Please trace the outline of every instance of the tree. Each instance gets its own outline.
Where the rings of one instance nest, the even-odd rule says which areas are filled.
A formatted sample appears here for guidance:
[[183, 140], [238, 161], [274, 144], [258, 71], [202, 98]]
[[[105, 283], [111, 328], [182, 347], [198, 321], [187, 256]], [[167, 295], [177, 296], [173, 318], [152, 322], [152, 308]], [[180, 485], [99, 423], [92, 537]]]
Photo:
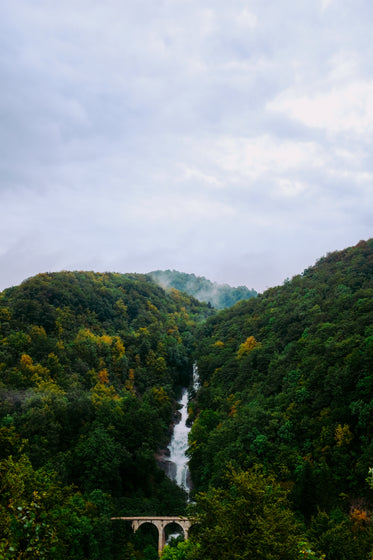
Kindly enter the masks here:
[[192, 560], [194, 552], [199, 548], [190, 541], [184, 541], [182, 542], [178, 542], [176, 546], [167, 545], [164, 549], [162, 555], [162, 560], [188, 560], [188, 559]]
[[[10, 560], [33, 560], [37, 558], [61, 560], [67, 557], [72, 560], [82, 560], [87, 557], [98, 560], [107, 549], [107, 545], [99, 540], [104, 533], [108, 540], [110, 533], [102, 520], [109, 517], [108, 513], [101, 519], [97, 519], [97, 531], [94, 522], [94, 517], [98, 518], [100, 513], [97, 496], [90, 496], [90, 502], [86, 502], [80, 494], [70, 487], [64, 487], [57, 481], [55, 473], [42, 470], [34, 470], [26, 455], [21, 455], [16, 462], [12, 456], [0, 461], [0, 558]], [[97, 555], [93, 554], [97, 549]], [[109, 560], [107, 553], [105, 557]]]
[[195, 549], [193, 558], [207, 560], [239, 560], [255, 558], [257, 560], [294, 560], [299, 557], [298, 532], [296, 523], [287, 503], [286, 494], [280, 487], [272, 476], [266, 476], [260, 472], [259, 467], [249, 471], [235, 471], [231, 468], [226, 476], [225, 487], [198, 494], [196, 498], [196, 506], [192, 513], [197, 519], [196, 532], [190, 539], [200, 546]]
[[119, 491], [120, 485], [120, 474], [119, 470], [121, 462], [124, 457], [128, 458], [128, 454], [114, 438], [101, 425], [97, 425], [93, 431], [91, 431], [87, 437], [82, 437], [75, 449], [76, 470], [80, 469], [80, 479], [81, 485], [84, 490], [89, 492], [98, 489], [109, 492]]

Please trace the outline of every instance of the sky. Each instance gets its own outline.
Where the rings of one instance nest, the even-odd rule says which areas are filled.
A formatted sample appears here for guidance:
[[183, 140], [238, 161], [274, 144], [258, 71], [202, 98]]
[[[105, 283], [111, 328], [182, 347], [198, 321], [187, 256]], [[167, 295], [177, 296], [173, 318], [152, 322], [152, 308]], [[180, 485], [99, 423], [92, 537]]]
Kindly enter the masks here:
[[235, 286], [245, 285], [260, 292], [300, 273], [330, 251], [344, 249], [372, 236], [373, 214], [373, 69], [372, 40], [373, 2], [367, 0], [146, 0], [2, 0], [0, 14], [0, 291], [42, 271], [76, 270], [147, 272], [158, 269], [176, 269]]

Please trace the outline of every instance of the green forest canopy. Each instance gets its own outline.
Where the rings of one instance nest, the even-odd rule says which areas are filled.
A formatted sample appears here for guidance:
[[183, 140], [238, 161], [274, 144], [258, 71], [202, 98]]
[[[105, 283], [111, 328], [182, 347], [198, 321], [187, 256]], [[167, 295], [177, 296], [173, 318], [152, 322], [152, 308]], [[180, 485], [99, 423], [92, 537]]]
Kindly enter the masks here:
[[[229, 555], [229, 538], [239, 519], [246, 519], [236, 541], [235, 558], [310, 558], [326, 556], [327, 560], [368, 560], [373, 549], [371, 469], [373, 465], [373, 239], [339, 252], [331, 253], [286, 283], [219, 312], [174, 288], [166, 292], [148, 276], [73, 272], [42, 274], [0, 294], [0, 554], [5, 558], [121, 558], [154, 558], [154, 534], [133, 534], [125, 527], [119, 530], [110, 520], [111, 515], [178, 515], [186, 512], [186, 495], [159, 470], [154, 453], [168, 441], [178, 391], [189, 383], [194, 359], [198, 364], [202, 386], [189, 405], [193, 424], [190, 439], [190, 466], [196, 495], [193, 513], [200, 521], [188, 544], [165, 550], [165, 558], [209, 559], [215, 546]], [[257, 499], [263, 487], [269, 502]], [[272, 523], [283, 507], [277, 526]]]
[[340, 252], [331, 253], [291, 280], [258, 296], [211, 317], [199, 330], [197, 356], [202, 386], [194, 403], [195, 419], [190, 438], [190, 465], [196, 489], [205, 491], [222, 486], [227, 463], [245, 471], [261, 464], [264, 472], [275, 473], [278, 481], [288, 490], [293, 510], [320, 552], [326, 553], [328, 559], [368, 558], [368, 552], [373, 551], [371, 525], [372, 491], [366, 480], [373, 461], [373, 239]]
[[16, 558], [34, 541], [27, 557], [34, 558], [38, 549], [49, 558], [62, 558], [69, 551], [68, 558], [112, 558], [113, 528], [109, 518], [111, 513], [144, 514], [179, 514], [185, 512], [185, 493], [166, 477], [156, 464], [154, 452], [168, 441], [178, 390], [188, 384], [191, 375], [195, 324], [213, 312], [207, 305], [174, 290], [167, 294], [148, 277], [140, 275], [98, 274], [87, 272], [63, 272], [52, 274], [41, 274], [3, 292], [0, 297], [0, 445], [3, 475], [0, 514], [0, 542], [9, 558]]

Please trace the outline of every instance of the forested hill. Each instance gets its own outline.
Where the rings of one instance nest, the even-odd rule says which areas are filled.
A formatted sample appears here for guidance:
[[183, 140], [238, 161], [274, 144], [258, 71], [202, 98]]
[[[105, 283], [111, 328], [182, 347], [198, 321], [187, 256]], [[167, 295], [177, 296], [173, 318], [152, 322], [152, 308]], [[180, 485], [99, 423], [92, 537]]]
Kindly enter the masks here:
[[193, 426], [190, 435], [190, 466], [196, 493], [191, 513], [199, 520], [187, 543], [165, 551], [164, 560], [241, 560], [248, 558], [282, 560], [372, 560], [373, 543], [373, 239], [339, 252], [331, 253], [288, 282], [219, 312], [176, 289], [164, 290], [147, 275], [98, 274], [91, 272], [67, 272], [39, 275], [0, 293], [0, 559], [95, 560], [156, 560], [158, 538], [145, 530], [133, 535], [130, 528], [112, 523], [111, 516], [182, 515], [187, 511], [186, 495], [156, 466], [156, 450], [167, 443], [180, 387], [189, 384], [194, 359], [198, 362], [201, 385], [189, 406]]
[[182, 273], [175, 270], [164, 270], [166, 271], [157, 270], [149, 273], [152, 278], [160, 285], [165, 288], [174, 288], [190, 295], [196, 298], [200, 301], [207, 302], [217, 309], [222, 309], [230, 307], [239, 301], [249, 299], [256, 296], [257, 292], [253, 289], [249, 290], [246, 286], [232, 287], [227, 284], [220, 284], [212, 282], [204, 277], [197, 276], [193, 274]]
[[195, 324], [214, 312], [208, 306], [175, 290], [166, 293], [146, 275], [97, 274], [90, 272], [63, 272], [52, 274], [41, 274], [1, 293], [0, 302], [0, 558], [95, 559], [130, 558], [137, 542], [122, 542], [127, 534], [116, 535], [110, 515], [181, 515], [186, 509], [185, 493], [166, 477], [156, 464], [154, 452], [168, 441], [176, 397], [181, 386], [188, 385], [191, 376]]
[[366, 558], [373, 547], [372, 516], [373, 507], [372, 492], [366, 480], [373, 461], [373, 239], [346, 250], [329, 254], [299, 275], [284, 284], [212, 317], [199, 331], [198, 362], [202, 386], [195, 407], [197, 418], [192, 429], [190, 454], [192, 475], [198, 491], [225, 485], [223, 474], [227, 464], [246, 470], [260, 463], [265, 472], [274, 472], [282, 486], [289, 489], [294, 511], [303, 519], [315, 548], [329, 560]]
[[88, 388], [100, 369], [106, 369], [111, 372], [110, 384], [120, 388], [126, 382], [129, 370], [133, 370], [136, 378], [136, 389], [141, 393], [157, 383], [165, 384], [172, 390], [183, 382], [182, 373], [191, 361], [192, 331], [194, 323], [213, 313], [206, 305], [175, 290], [167, 293], [153, 282], [149, 276], [136, 274], [103, 274], [88, 272], [62, 272], [49, 274], [41, 274], [24, 282], [20, 286], [8, 289], [0, 294], [0, 308], [2, 336], [0, 351], [2, 380], [21, 388], [33, 385], [34, 379], [18, 369], [20, 357], [27, 354], [32, 362], [48, 369], [53, 355], [54, 370], [63, 372], [61, 379], [49, 374], [54, 383], [61, 383], [62, 388], [70, 388], [73, 382], [79, 387]]

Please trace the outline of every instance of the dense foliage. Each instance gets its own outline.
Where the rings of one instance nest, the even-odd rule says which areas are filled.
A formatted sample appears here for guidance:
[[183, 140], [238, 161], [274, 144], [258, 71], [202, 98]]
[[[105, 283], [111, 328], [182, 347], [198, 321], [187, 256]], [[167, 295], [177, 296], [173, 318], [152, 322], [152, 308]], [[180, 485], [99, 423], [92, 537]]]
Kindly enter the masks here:
[[234, 558], [254, 558], [258, 560], [297, 560], [299, 549], [298, 545], [299, 537], [294, 517], [288, 506], [285, 493], [276, 482], [273, 477], [265, 477], [259, 472], [254, 470], [243, 472], [230, 472], [221, 487], [198, 495], [195, 509], [198, 516], [195, 539], [198, 543], [194, 555], [195, 559], [206, 560], [230, 560]]
[[68, 558], [121, 558], [124, 553], [116, 551], [110, 515], [131, 515], [181, 514], [185, 509], [185, 495], [157, 466], [154, 455], [159, 446], [167, 442], [176, 396], [181, 386], [188, 385], [192, 367], [191, 359], [195, 323], [213, 312], [207, 306], [175, 291], [166, 293], [147, 276], [64, 272], [56, 274], [41, 274], [1, 293], [0, 301], [0, 556], [7, 558], [63, 558], [68, 553]]
[[201, 301], [209, 303], [216, 309], [222, 309], [230, 307], [239, 301], [249, 299], [257, 295], [256, 290], [249, 290], [246, 286], [232, 287], [227, 284], [219, 284], [211, 281], [203, 277], [171, 270], [162, 271], [158, 270], [150, 273], [153, 279], [162, 286], [166, 288], [173, 288], [190, 295]]
[[373, 239], [341, 252], [329, 254], [315, 265], [284, 284], [246, 302], [242, 302], [210, 319], [200, 330], [198, 353], [199, 371], [202, 383], [197, 402], [193, 406], [195, 419], [190, 440], [190, 465], [197, 490], [205, 491], [223, 484], [226, 465], [230, 462], [235, 468], [247, 470], [260, 463], [266, 472], [274, 472], [282, 486], [289, 490], [293, 508], [317, 550], [325, 554], [328, 560], [366, 559], [373, 548], [373, 533], [371, 521], [372, 492], [366, 480], [370, 468], [373, 464]]
[[373, 556], [373, 239], [343, 251], [330, 254], [285, 284], [219, 312], [175, 289], [165, 291], [148, 276], [84, 273], [42, 274], [0, 294], [0, 559], [60, 559], [151, 560], [157, 558], [155, 527], [146, 526], [134, 535], [126, 523], [110, 521], [111, 516], [178, 515], [186, 513], [186, 495], [157, 467], [155, 452], [167, 443], [179, 390], [190, 382], [193, 361], [197, 359], [201, 385], [189, 406], [192, 426], [189, 453], [196, 501], [189, 511], [195, 522], [188, 542], [173, 542], [164, 551], [165, 560], [249, 559], [282, 560], [371, 560]]

